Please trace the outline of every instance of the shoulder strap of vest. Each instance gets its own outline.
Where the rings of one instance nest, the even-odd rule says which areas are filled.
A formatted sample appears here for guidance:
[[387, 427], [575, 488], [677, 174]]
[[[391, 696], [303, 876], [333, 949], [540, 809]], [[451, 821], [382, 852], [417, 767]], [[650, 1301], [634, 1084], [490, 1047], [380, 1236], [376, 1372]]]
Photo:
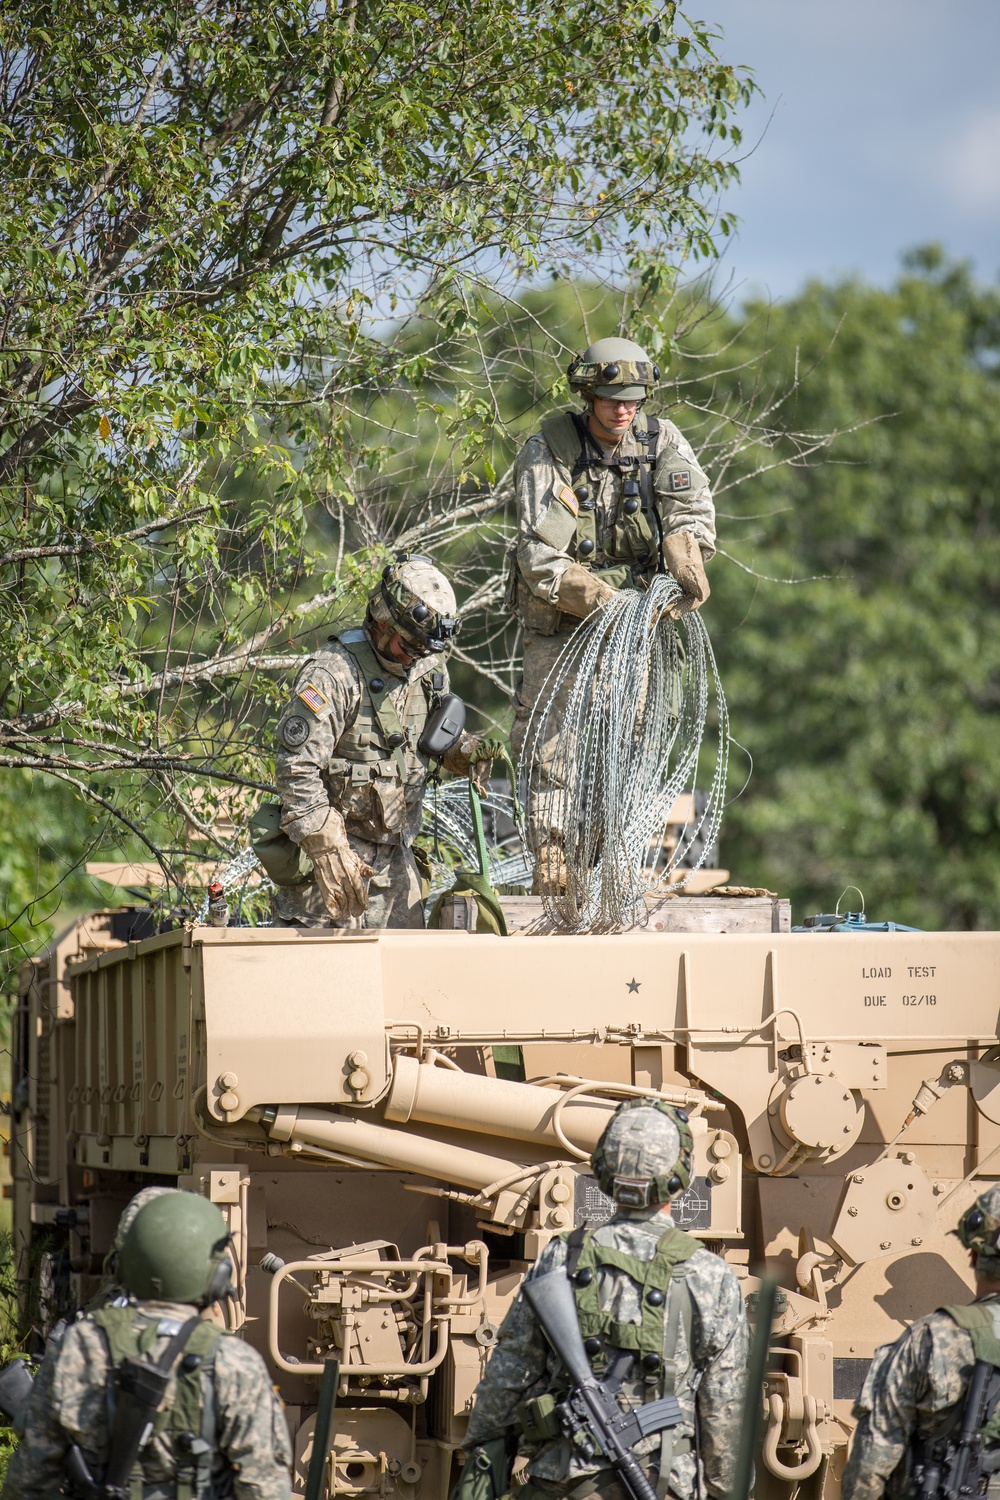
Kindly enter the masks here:
[[[340, 643], [355, 660], [362, 675], [363, 685], [371, 703], [383, 737], [404, 782], [407, 778], [407, 769], [402, 747], [406, 738], [399, 716], [390, 696], [391, 687], [372, 647], [362, 630], [344, 632], [338, 638]], [[382, 687], [374, 687], [373, 683], [380, 683]]]
[[636, 437], [645, 448], [645, 452], [639, 454], [639, 479], [641, 507], [651, 528], [658, 537], [657, 558], [657, 571], [665, 572], [663, 553], [663, 532], [662, 519], [655, 498], [654, 475], [657, 445], [660, 429], [660, 420], [653, 415], [645, 418], [645, 431], [636, 433]]
[[574, 479], [584, 466], [584, 437], [581, 431], [581, 420], [575, 412], [560, 412], [546, 418], [541, 425], [540, 430], [556, 462], [569, 469]]
[[1000, 1368], [1000, 1342], [991, 1309], [982, 1302], [964, 1305], [946, 1306], [939, 1309], [971, 1335], [975, 1357]]
[[567, 1245], [567, 1252], [566, 1269], [567, 1275], [571, 1280], [575, 1275], [581, 1253], [592, 1231], [581, 1225], [576, 1227], [563, 1237]]

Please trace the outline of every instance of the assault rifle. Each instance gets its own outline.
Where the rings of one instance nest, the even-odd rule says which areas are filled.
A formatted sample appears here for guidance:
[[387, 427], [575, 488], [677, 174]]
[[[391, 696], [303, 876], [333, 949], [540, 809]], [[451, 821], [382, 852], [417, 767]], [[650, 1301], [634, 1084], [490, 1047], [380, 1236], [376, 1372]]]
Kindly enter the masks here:
[[616, 1389], [595, 1377], [580, 1334], [575, 1298], [564, 1267], [524, 1282], [522, 1289], [551, 1347], [564, 1364], [574, 1384], [565, 1400], [555, 1408], [564, 1435], [587, 1462], [603, 1457], [617, 1472], [633, 1500], [656, 1500], [656, 1494], [631, 1449], [644, 1438], [679, 1424], [682, 1414], [675, 1396], [667, 1396], [630, 1411], [623, 1410], [616, 1397]]
[[991, 1362], [976, 1359], [968, 1385], [961, 1423], [957, 1433], [925, 1442], [914, 1468], [914, 1487], [919, 1500], [956, 1500], [977, 1492], [979, 1477], [987, 1471], [983, 1461], [982, 1432], [1000, 1390], [1000, 1373]]

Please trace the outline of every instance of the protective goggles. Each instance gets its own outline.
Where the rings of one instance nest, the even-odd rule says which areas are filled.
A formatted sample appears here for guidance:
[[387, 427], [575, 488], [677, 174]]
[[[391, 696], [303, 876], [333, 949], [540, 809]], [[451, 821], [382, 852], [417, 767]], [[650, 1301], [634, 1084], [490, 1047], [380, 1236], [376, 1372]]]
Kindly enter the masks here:
[[965, 1248], [997, 1256], [1000, 1239], [1000, 1220], [984, 1210], [977, 1201], [962, 1216], [954, 1232]]

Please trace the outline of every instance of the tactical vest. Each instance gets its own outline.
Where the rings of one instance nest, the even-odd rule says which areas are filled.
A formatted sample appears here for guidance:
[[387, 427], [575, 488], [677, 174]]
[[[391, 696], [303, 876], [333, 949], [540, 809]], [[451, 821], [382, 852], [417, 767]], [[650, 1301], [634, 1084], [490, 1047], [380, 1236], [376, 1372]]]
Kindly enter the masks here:
[[354, 723], [345, 731], [337, 745], [338, 755], [330, 760], [325, 775], [334, 805], [342, 811], [349, 831], [375, 842], [397, 842], [406, 820], [404, 788], [419, 779], [418, 765], [408, 765], [406, 751], [416, 758], [416, 744], [437, 695], [444, 689], [444, 673], [428, 673], [409, 686], [400, 715], [390, 695], [400, 681], [387, 673], [360, 627], [330, 638], [342, 645], [358, 666], [362, 681], [361, 699]]
[[[624, 1353], [633, 1355], [632, 1373], [621, 1383], [635, 1406], [669, 1395], [688, 1396], [695, 1371], [690, 1357], [694, 1302], [684, 1272], [677, 1271], [701, 1246], [698, 1240], [672, 1225], [658, 1240], [652, 1259], [647, 1260], [596, 1242], [593, 1229], [576, 1229], [563, 1236], [568, 1246], [566, 1269], [573, 1283], [581, 1336], [601, 1375]], [[602, 1268], [624, 1272], [639, 1288], [643, 1312], [639, 1324], [618, 1321], [610, 1311], [601, 1310], [598, 1272]], [[691, 1441], [677, 1435], [674, 1429], [665, 1429], [660, 1438], [658, 1493], [664, 1493], [674, 1454], [689, 1449]], [[683, 1325], [689, 1359], [684, 1371], [678, 1368], [678, 1332]]]
[[[602, 571], [611, 585], [620, 588], [636, 575], [644, 576], [661, 568], [662, 522], [654, 494], [653, 477], [660, 422], [654, 417], [645, 418], [643, 427], [636, 423], [631, 430], [638, 454], [605, 453], [590, 435], [584, 415], [566, 412], [547, 418], [540, 430], [557, 464], [570, 472], [570, 486], [578, 507], [576, 514], [558, 498], [548, 509], [537, 533], [561, 551], [570, 551], [581, 567]], [[602, 471], [612, 471], [619, 481], [611, 532], [600, 535], [593, 486]], [[559, 535], [555, 541], [545, 531], [554, 529]]]
[[[173, 1485], [146, 1479], [140, 1462], [133, 1471], [130, 1500], [171, 1500], [208, 1500], [213, 1491], [212, 1462], [217, 1449], [214, 1359], [223, 1330], [209, 1321], [201, 1321], [187, 1338], [184, 1355], [177, 1367], [172, 1401], [157, 1413], [153, 1425], [153, 1436], [164, 1440], [174, 1458], [176, 1477]], [[136, 1333], [136, 1307], [107, 1305], [88, 1315], [106, 1336], [113, 1371], [107, 1387], [109, 1433], [113, 1424], [115, 1411], [114, 1373], [123, 1360], [148, 1354], [158, 1339], [161, 1319], [154, 1319]]]

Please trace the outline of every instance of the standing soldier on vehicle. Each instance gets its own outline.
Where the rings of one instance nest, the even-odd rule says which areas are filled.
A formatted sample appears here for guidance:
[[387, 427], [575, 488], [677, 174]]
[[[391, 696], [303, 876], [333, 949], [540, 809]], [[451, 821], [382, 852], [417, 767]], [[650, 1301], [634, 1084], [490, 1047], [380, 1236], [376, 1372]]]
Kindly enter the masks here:
[[[403, 553], [386, 570], [369, 598], [363, 627], [332, 636], [300, 669], [289, 706], [277, 726], [276, 774], [281, 803], [281, 829], [295, 847], [287, 881], [269, 868], [277, 884], [274, 906], [277, 923], [314, 927], [423, 927], [421, 880], [413, 854], [430, 762], [417, 746], [428, 719], [449, 690], [448, 671], [440, 654], [459, 631], [456, 600], [448, 579], [425, 557]], [[485, 780], [499, 745], [462, 733], [443, 757], [444, 769]]]
[[84, 1498], [109, 1485], [124, 1495], [155, 1496], [157, 1500], [211, 1500], [227, 1494], [238, 1500], [290, 1500], [291, 1449], [285, 1417], [260, 1354], [207, 1319], [206, 1312], [228, 1289], [232, 1266], [228, 1254], [229, 1234], [219, 1208], [197, 1195], [170, 1189], [142, 1206], [127, 1229], [120, 1251], [119, 1279], [133, 1301], [96, 1307], [68, 1323], [60, 1340], [50, 1344], [26, 1404], [22, 1437], [11, 1460], [2, 1492], [4, 1500], [47, 1500], [63, 1491]]
[[[554, 663], [579, 622], [627, 588], [646, 588], [655, 573], [667, 570], [685, 593], [672, 612], [677, 616], [700, 607], [710, 594], [704, 564], [715, 551], [714, 508], [708, 483], [689, 444], [673, 423], [645, 415], [643, 408], [661, 373], [640, 346], [624, 338], [605, 338], [594, 343], [568, 367], [570, 388], [585, 398], [586, 411], [553, 414], [523, 446], [514, 463], [519, 532], [510, 565], [507, 601], [523, 627], [523, 674], [516, 691], [512, 749], [522, 753], [528, 721]], [[535, 858], [535, 891], [566, 889], [562, 831], [555, 823], [547, 793], [559, 790], [551, 773], [543, 765], [540, 788], [529, 807], [529, 831]], [[555, 756], [555, 743], [542, 748], [543, 759]], [[565, 700], [572, 684], [567, 680], [558, 691]]]
[[[976, 1279], [976, 1298], [971, 1304], [944, 1307], [914, 1322], [896, 1341], [877, 1350], [854, 1411], [858, 1421], [843, 1479], [842, 1500], [876, 1500], [885, 1493], [924, 1496], [930, 1500], [949, 1491], [962, 1495], [994, 1494], [1000, 1480], [1000, 1418], [990, 1413], [1000, 1397], [1000, 1185], [985, 1191], [961, 1217], [955, 1233], [969, 1252]], [[960, 1442], [967, 1418], [971, 1445]], [[963, 1478], [956, 1473], [957, 1463], [970, 1464]]]
[[[687, 1114], [661, 1101], [644, 1097], [619, 1106], [591, 1157], [599, 1185], [617, 1204], [609, 1223], [593, 1231], [578, 1229], [553, 1239], [525, 1277], [525, 1286], [564, 1266], [572, 1284], [585, 1349], [598, 1376], [619, 1390], [628, 1410], [676, 1395], [682, 1422], [642, 1438], [633, 1449], [652, 1486], [683, 1500], [699, 1493], [702, 1482], [712, 1498], [730, 1490], [744, 1397], [749, 1331], [737, 1277], [724, 1261], [674, 1225], [669, 1204], [691, 1184], [692, 1140]], [[599, 1457], [589, 1458], [563, 1436], [554, 1408], [571, 1390], [567, 1371], [546, 1340], [522, 1288], [508, 1313], [476, 1396], [464, 1445], [472, 1463], [483, 1462], [481, 1446], [516, 1435], [520, 1449], [530, 1454], [527, 1483], [516, 1492], [519, 1500], [568, 1495], [623, 1500], [622, 1480]]]

